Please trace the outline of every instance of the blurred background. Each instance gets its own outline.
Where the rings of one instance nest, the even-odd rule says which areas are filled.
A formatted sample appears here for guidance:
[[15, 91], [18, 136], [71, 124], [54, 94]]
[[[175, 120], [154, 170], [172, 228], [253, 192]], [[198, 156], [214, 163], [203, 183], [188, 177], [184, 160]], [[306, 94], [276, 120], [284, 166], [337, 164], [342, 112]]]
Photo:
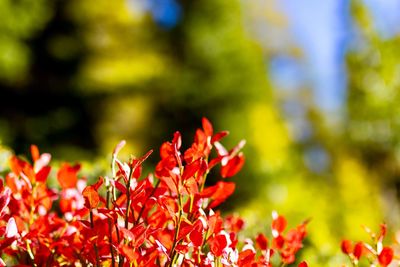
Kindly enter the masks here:
[[[84, 161], [84, 169], [101, 171], [108, 163], [112, 149], [123, 138], [129, 143], [122, 152], [139, 156], [151, 148], [156, 149], [178, 129], [183, 133], [186, 146], [190, 144], [195, 130], [205, 115], [213, 122], [216, 130], [229, 130], [232, 134], [224, 141], [229, 148], [243, 138], [247, 140], [245, 169], [234, 179], [239, 185], [236, 194], [223, 208], [239, 213], [246, 218], [249, 232], [267, 231], [271, 211], [276, 210], [288, 217], [291, 227], [307, 218], [311, 218], [307, 248], [301, 255], [313, 266], [337, 266], [346, 261], [340, 254], [339, 242], [342, 238], [367, 239], [361, 224], [377, 229], [380, 222], [387, 222], [392, 229], [400, 229], [400, 0], [304, 0], [300, 1], [280, 0], [195, 0], [95, 0], [0, 0], [0, 163], [0, 171], [4, 170], [4, 164], [11, 148], [15, 153], [28, 155], [29, 144], [37, 144], [43, 151], [50, 152], [55, 160]], [[150, 162], [155, 163], [159, 157], [153, 155]]]

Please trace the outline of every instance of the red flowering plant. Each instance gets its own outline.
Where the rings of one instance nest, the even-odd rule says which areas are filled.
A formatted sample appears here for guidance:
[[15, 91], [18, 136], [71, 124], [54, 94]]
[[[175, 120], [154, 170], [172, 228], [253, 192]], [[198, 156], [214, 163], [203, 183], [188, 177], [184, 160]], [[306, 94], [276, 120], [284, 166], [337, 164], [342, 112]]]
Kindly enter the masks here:
[[367, 227], [364, 227], [365, 231], [370, 235], [371, 242], [361, 242], [361, 241], [353, 243], [352, 241], [346, 239], [342, 241], [341, 246], [342, 252], [348, 256], [353, 266], [359, 266], [360, 261], [364, 260], [368, 262], [370, 266], [380, 266], [384, 267], [389, 266], [400, 266], [399, 256], [395, 256], [395, 249], [397, 246], [397, 253], [399, 249], [399, 245], [398, 243], [391, 246], [384, 246], [383, 243], [384, 238], [387, 232], [387, 228], [386, 224], [381, 224], [379, 233], [377, 234]]
[[[80, 165], [62, 164], [55, 174], [61, 190], [51, 189], [46, 183], [51, 171], [49, 154], [40, 154], [36, 146], [31, 147], [32, 163], [13, 155], [10, 160], [11, 171], [0, 182], [0, 266], [16, 263], [20, 266], [212, 266], [272, 266], [274, 262], [280, 266], [294, 263], [296, 254], [302, 246], [302, 242], [306, 235], [306, 222], [285, 233], [287, 222], [283, 216], [273, 213], [270, 242], [262, 232], [256, 238], [240, 240], [238, 233], [244, 228], [244, 221], [236, 216], [223, 217], [216, 208], [234, 192], [236, 184], [225, 180], [240, 171], [245, 160], [241, 150], [246, 142], [241, 142], [231, 150], [225, 149], [220, 142], [227, 132], [214, 133], [211, 123], [203, 117], [202, 128], [196, 131], [194, 142], [186, 151], [182, 152], [181, 134], [176, 132], [171, 141], [163, 143], [160, 149], [160, 159], [153, 174], [142, 176], [142, 164], [151, 155], [152, 151], [139, 158], [132, 157], [128, 162], [119, 161], [118, 154], [126, 142], [119, 143], [112, 154], [111, 175], [99, 178], [94, 184], [88, 185], [86, 179], [79, 177]], [[219, 164], [222, 179], [212, 185], [206, 184], [207, 174]], [[304, 261], [299, 266], [308, 266]]]

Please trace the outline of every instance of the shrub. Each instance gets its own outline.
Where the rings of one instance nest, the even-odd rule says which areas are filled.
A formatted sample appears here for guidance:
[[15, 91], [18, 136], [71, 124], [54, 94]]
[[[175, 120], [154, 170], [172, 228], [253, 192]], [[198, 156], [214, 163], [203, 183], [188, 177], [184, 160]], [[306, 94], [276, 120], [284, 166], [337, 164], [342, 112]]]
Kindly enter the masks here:
[[[342, 252], [348, 256], [353, 266], [358, 266], [360, 261], [360, 260], [364, 259], [368, 262], [370, 266], [389, 266], [394, 260], [394, 251], [392, 247], [383, 245], [383, 240], [387, 232], [387, 228], [385, 224], [381, 224], [379, 234], [374, 233], [373, 231], [366, 227], [364, 227], [366, 232], [369, 234], [372, 242], [364, 242], [358, 241], [354, 245], [352, 241], [346, 239], [342, 241], [341, 246]], [[400, 266], [398, 261], [396, 265], [394, 266]]]
[[[239, 217], [234, 215], [223, 216], [216, 208], [234, 192], [235, 184], [226, 180], [241, 170], [245, 160], [241, 150], [246, 142], [241, 142], [231, 150], [226, 150], [220, 142], [228, 133], [222, 132], [214, 133], [211, 123], [203, 117], [202, 128], [196, 131], [193, 144], [185, 151], [181, 150], [181, 134], [177, 131], [170, 142], [163, 143], [160, 149], [160, 159], [153, 174], [142, 177], [142, 164], [151, 155], [152, 151], [139, 158], [132, 157], [126, 163], [118, 160], [118, 153], [126, 142], [119, 143], [112, 154], [111, 177], [101, 177], [93, 184], [87, 185], [86, 179], [79, 176], [80, 165], [61, 164], [57, 172], [52, 172], [49, 165], [51, 157], [48, 153], [41, 154], [35, 145], [31, 146], [32, 163], [12, 155], [9, 162], [11, 171], [0, 182], [0, 266], [15, 264], [19, 266], [231, 266], [281, 266], [296, 263], [296, 254], [302, 247], [306, 232], [307, 221], [286, 232], [287, 222], [283, 216], [273, 212], [270, 236], [261, 232], [254, 239], [240, 237], [239, 233], [244, 227], [245, 222]], [[342, 241], [342, 249], [350, 258], [353, 265], [357, 265], [362, 256], [369, 258], [372, 263], [388, 266], [393, 260], [394, 249], [381, 245], [387, 227], [382, 226], [380, 235], [372, 235], [376, 249], [365, 243], [358, 243], [353, 247], [352, 241]], [[221, 179], [211, 186], [206, 183], [208, 173], [219, 164]], [[51, 173], [55, 173], [60, 188], [48, 188], [47, 181]], [[308, 263], [302, 262], [298, 266], [305, 267]]]

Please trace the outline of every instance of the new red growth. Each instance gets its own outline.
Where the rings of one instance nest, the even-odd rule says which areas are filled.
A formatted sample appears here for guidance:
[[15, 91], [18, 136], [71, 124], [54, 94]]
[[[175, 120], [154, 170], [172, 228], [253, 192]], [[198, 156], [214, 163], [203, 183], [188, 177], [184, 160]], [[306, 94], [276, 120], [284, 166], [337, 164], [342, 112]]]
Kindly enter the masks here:
[[[181, 133], [176, 132], [171, 141], [162, 144], [159, 153], [161, 158], [155, 168], [154, 174], [142, 176], [142, 164], [150, 155], [152, 151], [139, 158], [132, 157], [127, 163], [118, 159], [118, 153], [126, 142], [119, 143], [112, 153], [112, 171], [110, 175], [101, 177], [93, 184], [87, 185], [86, 180], [79, 175], [80, 165], [63, 163], [56, 172], [51, 171], [49, 154], [41, 154], [36, 146], [31, 147], [32, 163], [12, 155], [10, 161], [10, 172], [0, 180], [0, 256], [8, 259], [8, 264], [36, 266], [219, 266], [272, 266], [272, 262], [293, 263], [306, 235], [306, 222], [286, 232], [287, 223], [284, 217], [274, 212], [269, 241], [266, 233], [261, 233], [254, 239], [239, 240], [239, 233], [244, 227], [244, 221], [236, 216], [223, 217], [215, 208], [234, 193], [235, 183], [224, 180], [241, 171], [245, 160], [241, 150], [246, 142], [241, 142], [231, 150], [225, 149], [220, 142], [228, 132], [215, 133], [212, 125], [205, 117], [202, 121], [202, 129], [198, 129], [193, 142], [186, 151], [182, 151]], [[206, 182], [208, 174], [218, 166], [222, 180], [210, 185]], [[388, 264], [393, 256], [387, 247], [379, 255], [379, 263]], [[48, 187], [47, 178], [55, 172], [59, 184], [57, 189]], [[7, 265], [0, 257], [0, 266]], [[298, 266], [308, 266], [304, 261]]]

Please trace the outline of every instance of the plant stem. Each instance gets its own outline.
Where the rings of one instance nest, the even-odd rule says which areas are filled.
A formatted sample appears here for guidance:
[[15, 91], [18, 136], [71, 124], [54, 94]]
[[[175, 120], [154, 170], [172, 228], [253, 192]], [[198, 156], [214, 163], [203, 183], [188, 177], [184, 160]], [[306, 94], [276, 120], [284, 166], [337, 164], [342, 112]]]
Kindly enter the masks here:
[[[115, 267], [115, 261], [114, 250], [112, 244], [112, 222], [110, 218], [108, 218], [109, 234], [109, 244], [111, 255], [112, 265], [110, 266]], [[109, 210], [110, 202], [110, 191], [111, 187], [109, 188], [107, 188], [106, 199], [107, 210], [108, 208]]]
[[182, 197], [178, 192], [178, 197], [179, 211], [177, 224], [175, 228], [174, 240], [173, 243], [170, 254], [170, 262], [169, 266], [172, 267], [175, 260], [176, 253], [175, 248], [177, 244], [177, 239], [180, 229], [181, 221], [183, 213], [182, 198]]
[[144, 212], [145, 207], [147, 202], [153, 195], [158, 187], [160, 183], [160, 180], [157, 180], [156, 184], [149, 196], [147, 198], [145, 202], [144, 202], [142, 207], [139, 213], [138, 217], [135, 222], [135, 226], [136, 225], [138, 224], [143, 212]]
[[[120, 254], [119, 257], [119, 261], [118, 266], [121, 267], [123, 266], [124, 259], [123, 255]], [[118, 244], [120, 244], [120, 237], [117, 223], [115, 226], [117, 235]]]
[[32, 251], [30, 247], [30, 240], [26, 240], [27, 251], [30, 258], [32, 262], [33, 266], [37, 267], [35, 266], [37, 266], [34, 261], [34, 256]]
[[198, 191], [202, 192], [204, 188], [206, 181], [208, 173], [208, 171], [206, 171], [203, 178], [203, 182], [200, 187], [200, 190]]
[[[99, 267], [100, 267], [100, 261], [97, 245], [95, 242], [94, 247], [96, 259], [96, 266]], [[93, 213], [92, 209], [90, 209], [90, 220], [92, 230], [94, 228]]]
[[[127, 198], [127, 203], [126, 207], [125, 220], [124, 226], [127, 230], [128, 229], [129, 221], [129, 214], [131, 201], [130, 200], [130, 185], [134, 170], [135, 170], [136, 166], [134, 168], [130, 167], [130, 171], [127, 184], [126, 183], [126, 187], [127, 193], [126, 192]], [[119, 260], [119, 266], [121, 267], [123, 266], [124, 258], [121, 254]]]
[[129, 215], [131, 201], [130, 198], [130, 185], [133, 174], [135, 168], [132, 168], [131, 166], [130, 171], [128, 181], [126, 185], [127, 195], [127, 202], [125, 218], [125, 228], [128, 229], [128, 225], [129, 221], [128, 219]]

